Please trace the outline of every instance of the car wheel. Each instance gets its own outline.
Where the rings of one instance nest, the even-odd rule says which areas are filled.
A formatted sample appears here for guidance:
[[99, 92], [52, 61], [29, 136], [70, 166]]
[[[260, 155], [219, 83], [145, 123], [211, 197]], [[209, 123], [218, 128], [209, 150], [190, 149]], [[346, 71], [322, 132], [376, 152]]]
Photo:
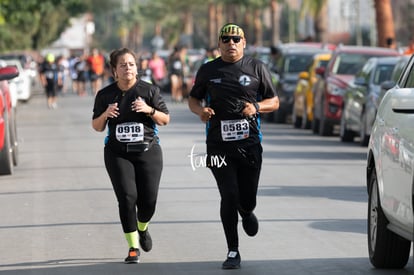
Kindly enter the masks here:
[[345, 111], [343, 111], [341, 116], [340, 127], [340, 138], [342, 142], [353, 142], [354, 138], [354, 136], [353, 132], [347, 129], [347, 125], [345, 115]]
[[369, 258], [372, 265], [378, 268], [403, 268], [407, 263], [409, 258], [411, 242], [399, 236], [387, 228], [388, 223], [389, 223], [383, 211], [382, 211], [378, 188], [377, 178], [375, 170], [370, 174], [370, 188], [368, 206], [368, 242]]
[[10, 120], [9, 118], [10, 124], [10, 141], [12, 153], [13, 163], [14, 166], [17, 166], [19, 161], [18, 156], [19, 155], [18, 148], [17, 128], [16, 121], [16, 112], [15, 108], [12, 108], [11, 115]]
[[7, 116], [7, 112], [5, 112], [4, 119], [5, 122], [4, 127], [5, 127], [4, 132], [4, 136], [3, 147], [1, 151], [0, 149], [0, 175], [11, 175], [13, 172], [13, 160], [11, 144], [10, 139], [10, 132], [9, 121]]
[[360, 145], [362, 146], [366, 146], [368, 145], [370, 136], [366, 134], [367, 132], [367, 118], [365, 112], [362, 115], [361, 119], [360, 136]]

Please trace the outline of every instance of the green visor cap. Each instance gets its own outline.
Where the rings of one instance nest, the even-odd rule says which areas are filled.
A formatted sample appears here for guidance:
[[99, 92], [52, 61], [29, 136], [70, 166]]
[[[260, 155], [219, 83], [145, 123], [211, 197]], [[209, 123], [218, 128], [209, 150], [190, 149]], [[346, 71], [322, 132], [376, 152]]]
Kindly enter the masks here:
[[225, 25], [221, 28], [219, 35], [219, 37], [226, 36], [239, 36], [243, 38], [244, 38], [244, 33], [243, 29], [239, 26], [235, 24], [230, 23]]

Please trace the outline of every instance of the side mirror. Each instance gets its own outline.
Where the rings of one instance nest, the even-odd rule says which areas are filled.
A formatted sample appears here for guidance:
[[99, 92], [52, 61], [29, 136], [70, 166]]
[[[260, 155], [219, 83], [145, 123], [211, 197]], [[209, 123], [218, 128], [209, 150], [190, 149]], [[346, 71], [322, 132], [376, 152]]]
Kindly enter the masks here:
[[391, 80], [389, 80], [382, 82], [380, 85], [382, 90], [386, 90], [385, 91], [390, 89], [394, 87], [396, 83], [395, 82]]

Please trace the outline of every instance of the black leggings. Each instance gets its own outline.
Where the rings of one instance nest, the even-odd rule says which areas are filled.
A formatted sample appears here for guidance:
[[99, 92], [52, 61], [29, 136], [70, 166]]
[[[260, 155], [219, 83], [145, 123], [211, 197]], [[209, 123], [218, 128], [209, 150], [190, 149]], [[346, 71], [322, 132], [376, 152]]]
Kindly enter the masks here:
[[104, 153], [105, 165], [113, 186], [116, 196], [118, 202], [120, 219], [124, 233], [133, 232], [137, 230], [137, 219], [141, 222], [149, 222], [155, 211], [159, 186], [163, 164], [162, 151], [159, 144], [154, 144], [148, 151], [141, 153], [123, 153], [112, 150], [109, 146], [105, 146]]
[[217, 183], [221, 198], [220, 215], [223, 226], [228, 248], [230, 250], [237, 250], [239, 245], [238, 232], [238, 213], [243, 217], [250, 215], [256, 207], [256, 199], [262, 161], [262, 146], [258, 144], [247, 149], [243, 152], [225, 153], [216, 148], [207, 148], [209, 158], [216, 156], [225, 156], [225, 164], [220, 167], [214, 165], [210, 167]]

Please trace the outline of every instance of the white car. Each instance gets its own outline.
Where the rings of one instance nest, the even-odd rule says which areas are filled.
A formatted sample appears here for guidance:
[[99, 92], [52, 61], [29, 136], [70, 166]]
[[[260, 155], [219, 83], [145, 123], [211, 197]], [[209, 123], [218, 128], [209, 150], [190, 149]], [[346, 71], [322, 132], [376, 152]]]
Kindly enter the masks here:
[[16, 59], [12, 59], [8, 60], [4, 60], [7, 65], [12, 66], [16, 66], [19, 72], [19, 76], [15, 78], [10, 81], [11, 86], [15, 86], [15, 88], [17, 92], [17, 99], [20, 101], [26, 102], [31, 98], [32, 94], [32, 78], [29, 71], [24, 69], [22, 66], [20, 61]]
[[411, 247], [414, 237], [414, 214], [413, 210], [414, 196], [414, 58], [412, 57], [402, 72], [398, 81], [394, 87], [387, 91], [379, 106], [378, 111], [373, 127], [368, 147], [367, 170], [367, 186], [369, 194], [368, 209], [368, 243], [369, 257], [372, 265], [378, 268], [404, 268], [409, 260]]

